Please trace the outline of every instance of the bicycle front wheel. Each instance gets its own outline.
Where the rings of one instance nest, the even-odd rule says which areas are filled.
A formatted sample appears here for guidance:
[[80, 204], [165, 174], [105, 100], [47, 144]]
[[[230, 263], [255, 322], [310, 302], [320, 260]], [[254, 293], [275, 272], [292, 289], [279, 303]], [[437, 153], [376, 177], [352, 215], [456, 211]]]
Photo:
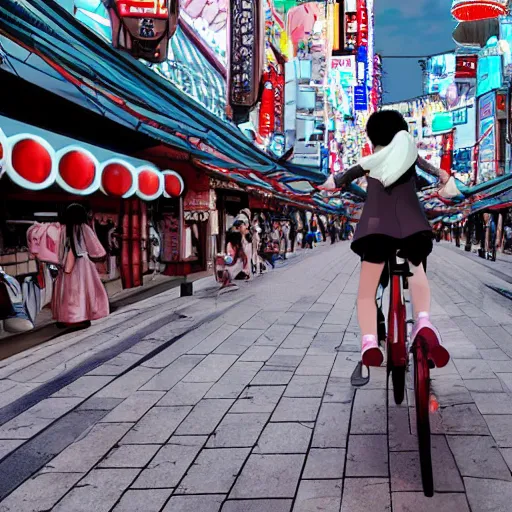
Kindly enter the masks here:
[[431, 451], [431, 437], [429, 412], [430, 406], [430, 379], [428, 361], [422, 344], [419, 339], [413, 347], [414, 365], [414, 378], [416, 406], [417, 431], [421, 471], [423, 488], [425, 496], [432, 497], [434, 492]]

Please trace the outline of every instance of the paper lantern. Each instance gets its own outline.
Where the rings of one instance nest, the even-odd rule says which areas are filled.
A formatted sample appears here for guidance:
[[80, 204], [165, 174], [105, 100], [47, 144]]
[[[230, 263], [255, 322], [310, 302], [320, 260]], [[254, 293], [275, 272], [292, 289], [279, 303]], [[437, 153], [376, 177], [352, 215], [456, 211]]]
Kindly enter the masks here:
[[120, 160], [114, 159], [104, 163], [101, 178], [101, 188], [104, 193], [112, 196], [126, 198], [132, 196], [135, 192], [137, 188], [136, 171], [128, 164]]
[[99, 163], [95, 157], [88, 151], [78, 146], [72, 146], [63, 149], [57, 152], [58, 169], [57, 182], [66, 192], [82, 195], [87, 195], [96, 191], [99, 187]]
[[176, 198], [181, 196], [184, 190], [184, 184], [183, 180], [179, 174], [174, 171], [164, 171], [163, 174], [164, 175], [165, 191], [164, 193], [166, 197]]
[[141, 199], [149, 201], [154, 200], [162, 194], [164, 187], [164, 180], [162, 174], [157, 169], [146, 166], [138, 169], [138, 187], [137, 194]]
[[497, 18], [507, 13], [507, 6], [508, 0], [453, 0], [451, 11], [452, 14], [456, 20], [464, 22], [481, 20]]
[[10, 150], [6, 148], [7, 154], [5, 156], [7, 173], [12, 180], [18, 185], [29, 190], [41, 190], [49, 187], [54, 183], [56, 174], [55, 157], [55, 152], [49, 143], [40, 137], [29, 134], [20, 134], [9, 138], [5, 147], [10, 146]]

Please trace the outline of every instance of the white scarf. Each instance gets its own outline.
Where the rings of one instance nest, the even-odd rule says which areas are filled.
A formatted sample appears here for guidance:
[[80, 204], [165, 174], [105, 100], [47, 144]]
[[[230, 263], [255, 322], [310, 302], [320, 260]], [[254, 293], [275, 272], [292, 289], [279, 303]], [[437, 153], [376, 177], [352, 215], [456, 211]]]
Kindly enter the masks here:
[[369, 172], [369, 176], [380, 181], [384, 187], [389, 187], [401, 178], [411, 167], [416, 162], [418, 155], [416, 144], [413, 138], [407, 131], [404, 130], [397, 133], [389, 145], [381, 148], [376, 149], [375, 153], [361, 159], [359, 163], [364, 170]]

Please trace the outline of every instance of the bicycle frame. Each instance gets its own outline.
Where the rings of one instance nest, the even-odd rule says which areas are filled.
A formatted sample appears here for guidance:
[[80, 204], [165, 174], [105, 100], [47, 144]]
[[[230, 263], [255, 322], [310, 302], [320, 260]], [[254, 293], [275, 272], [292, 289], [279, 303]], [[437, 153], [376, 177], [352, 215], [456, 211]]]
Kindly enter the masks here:
[[406, 261], [397, 259], [389, 262], [390, 283], [390, 303], [388, 315], [387, 339], [388, 355], [388, 368], [398, 368], [407, 366], [408, 359], [407, 350], [406, 307], [404, 295], [404, 281], [409, 273], [409, 268]]

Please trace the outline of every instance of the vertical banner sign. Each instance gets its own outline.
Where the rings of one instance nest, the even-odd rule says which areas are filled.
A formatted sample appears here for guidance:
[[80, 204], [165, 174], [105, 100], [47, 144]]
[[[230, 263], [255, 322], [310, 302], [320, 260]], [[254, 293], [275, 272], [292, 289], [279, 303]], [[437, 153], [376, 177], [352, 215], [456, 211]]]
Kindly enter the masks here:
[[478, 183], [486, 182], [496, 177], [496, 123], [495, 119], [496, 115], [496, 92], [490, 92], [483, 96], [479, 100], [479, 139], [478, 174], [477, 179]]
[[229, 63], [228, 94], [228, 103], [233, 107], [252, 107], [257, 103], [263, 66], [264, 44], [264, 30], [261, 0], [232, 0], [230, 11], [230, 40]]
[[358, 0], [357, 5], [357, 22], [358, 26], [357, 39], [357, 46], [359, 47], [363, 46], [368, 47], [368, 16], [367, 5], [366, 0]]
[[366, 111], [368, 108], [368, 97], [366, 83], [367, 85], [367, 72], [368, 68], [367, 63], [367, 47], [363, 46], [360, 46], [357, 51], [357, 86], [354, 87], [354, 109], [357, 111]]

